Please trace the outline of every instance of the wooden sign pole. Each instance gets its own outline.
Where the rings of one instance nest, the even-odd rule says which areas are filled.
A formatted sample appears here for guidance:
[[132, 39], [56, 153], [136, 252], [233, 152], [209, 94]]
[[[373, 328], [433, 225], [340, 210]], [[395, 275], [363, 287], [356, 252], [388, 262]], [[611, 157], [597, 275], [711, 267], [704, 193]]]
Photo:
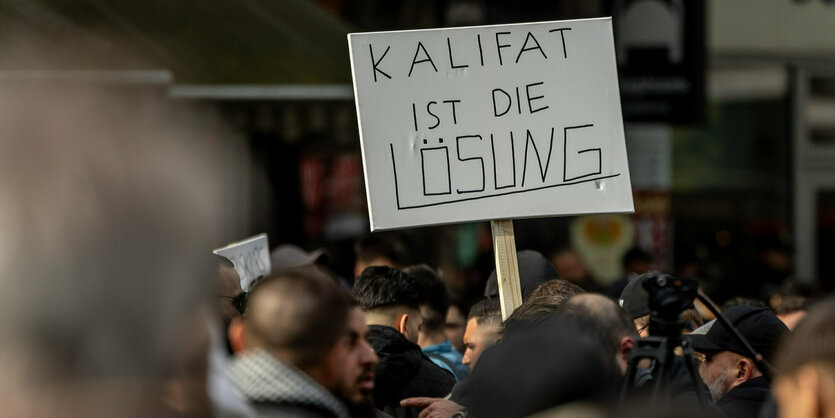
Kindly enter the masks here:
[[515, 239], [512, 220], [492, 220], [491, 225], [499, 294], [502, 315], [502, 319], [506, 320], [514, 310], [522, 304], [522, 298], [520, 281], [518, 269]]

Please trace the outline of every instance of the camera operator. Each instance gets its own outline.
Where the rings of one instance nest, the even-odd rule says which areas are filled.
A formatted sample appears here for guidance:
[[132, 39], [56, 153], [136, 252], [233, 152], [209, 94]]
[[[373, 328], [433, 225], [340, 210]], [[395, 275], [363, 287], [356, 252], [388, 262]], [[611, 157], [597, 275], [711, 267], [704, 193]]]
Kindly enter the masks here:
[[[681, 346], [683, 332], [689, 332], [690, 328], [701, 322], [701, 318], [692, 307], [698, 285], [692, 280], [675, 278], [652, 270], [640, 276], [629, 283], [621, 295], [619, 303], [634, 322], [642, 338], [635, 342], [626, 378], [623, 395], [648, 395], [654, 399], [659, 395], [662, 402], [671, 401], [680, 406], [683, 402], [698, 406], [706, 412], [719, 413], [707, 397], [707, 388], [696, 371], [694, 359], [682, 356]], [[688, 369], [687, 362], [693, 361], [694, 366]]]
[[[721, 322], [716, 321], [705, 335], [690, 334], [688, 337], [694, 350], [705, 355], [705, 360], [700, 366], [700, 373], [718, 407], [730, 418], [745, 417], [757, 417], [761, 408], [770, 395], [770, 382], [758, 368], [749, 351], [736, 340]], [[723, 316], [730, 322], [758, 353], [769, 359], [779, 339], [788, 329], [778, 318], [767, 309], [750, 306], [735, 306], [723, 312]]]

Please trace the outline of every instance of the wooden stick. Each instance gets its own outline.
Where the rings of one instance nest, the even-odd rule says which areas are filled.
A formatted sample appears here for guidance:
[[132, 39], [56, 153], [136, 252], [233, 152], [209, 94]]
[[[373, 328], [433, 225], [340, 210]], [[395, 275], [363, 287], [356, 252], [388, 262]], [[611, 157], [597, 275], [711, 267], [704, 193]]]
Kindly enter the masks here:
[[503, 321], [507, 319], [513, 311], [522, 304], [522, 298], [520, 281], [519, 277], [514, 233], [512, 220], [493, 220], [491, 224], [499, 294]]

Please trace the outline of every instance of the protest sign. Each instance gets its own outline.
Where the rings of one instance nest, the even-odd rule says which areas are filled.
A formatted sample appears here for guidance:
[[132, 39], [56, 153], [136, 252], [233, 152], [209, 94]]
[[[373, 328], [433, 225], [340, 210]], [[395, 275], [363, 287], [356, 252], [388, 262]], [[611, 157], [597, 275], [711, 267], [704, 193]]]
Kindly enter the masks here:
[[349, 43], [370, 217], [372, 230], [484, 220], [634, 211], [622, 124], [611, 18], [594, 19], [445, 29], [349, 34]]
[[630, 213], [634, 211], [623, 129], [611, 18], [459, 28], [348, 34], [371, 231], [491, 219], [502, 313], [505, 318], [521, 302], [512, 218], [601, 213]]
[[247, 291], [250, 285], [256, 278], [269, 274], [271, 270], [268, 239], [267, 234], [263, 233], [244, 240], [230, 244], [224, 247], [213, 250], [213, 253], [227, 258], [233, 263], [234, 267], [240, 278], [241, 290]]

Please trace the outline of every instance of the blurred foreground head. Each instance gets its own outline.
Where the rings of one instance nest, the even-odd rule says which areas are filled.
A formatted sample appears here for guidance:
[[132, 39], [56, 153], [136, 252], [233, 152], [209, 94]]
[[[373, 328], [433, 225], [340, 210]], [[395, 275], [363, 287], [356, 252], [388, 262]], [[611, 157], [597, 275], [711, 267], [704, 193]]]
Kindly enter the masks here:
[[559, 318], [553, 318], [539, 324], [520, 330], [484, 352], [470, 377], [469, 391], [463, 400], [474, 417], [521, 417], [569, 403], [586, 403], [603, 408], [615, 395], [618, 377], [611, 366], [610, 355], [603, 352], [599, 344], [588, 337], [577, 323]]
[[831, 296], [811, 308], [807, 315], [798, 323], [794, 330], [781, 341], [776, 355], [775, 366], [779, 373], [773, 384], [774, 393], [777, 400], [781, 417], [798, 418], [835, 415], [835, 326], [835, 297]]
[[175, 413], [205, 414], [200, 381], [204, 365], [205, 322], [201, 316], [216, 273], [209, 250], [240, 235], [238, 211], [244, 211], [241, 179], [247, 168], [239, 139], [225, 131], [217, 116], [169, 100], [156, 89], [132, 86], [110, 87], [79, 83], [2, 82], [0, 90], [0, 314], [0, 389], [7, 399], [0, 406], [0, 416], [165, 416]]

